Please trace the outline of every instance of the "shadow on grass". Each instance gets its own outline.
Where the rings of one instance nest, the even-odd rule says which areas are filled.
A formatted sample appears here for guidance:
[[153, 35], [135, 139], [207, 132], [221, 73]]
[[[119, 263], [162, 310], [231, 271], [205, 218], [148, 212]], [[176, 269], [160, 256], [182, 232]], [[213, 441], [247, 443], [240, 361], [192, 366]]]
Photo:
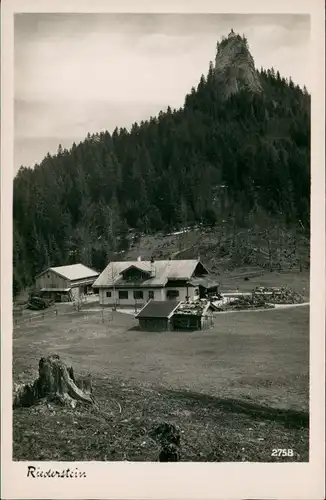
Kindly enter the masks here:
[[178, 391], [166, 389], [159, 391], [173, 398], [188, 400], [189, 405], [193, 406], [195, 403], [227, 412], [244, 414], [254, 419], [261, 420], [267, 420], [280, 423], [286, 427], [296, 429], [305, 428], [309, 428], [309, 413], [303, 411], [287, 409], [279, 409], [229, 398], [224, 399], [208, 395], [189, 391]]
[[136, 325], [127, 329], [128, 332], [136, 331], [141, 332], [145, 335], [148, 334], [148, 336], [152, 336], [158, 334], [156, 335], [161, 335], [165, 333], [169, 333], [165, 330], [158, 330], [160, 329], [154, 330], [155, 329], [151, 330], [143, 329], [138, 325]]

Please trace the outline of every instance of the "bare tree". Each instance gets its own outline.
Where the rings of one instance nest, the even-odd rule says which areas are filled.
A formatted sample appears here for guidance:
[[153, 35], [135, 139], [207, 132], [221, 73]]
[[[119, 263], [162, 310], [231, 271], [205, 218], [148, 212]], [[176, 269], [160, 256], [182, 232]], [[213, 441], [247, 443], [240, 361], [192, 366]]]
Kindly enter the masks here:
[[181, 251], [186, 248], [187, 244], [187, 237], [188, 215], [188, 211], [187, 204], [184, 198], [181, 198], [179, 209], [179, 221], [181, 224], [180, 233], [178, 236], [178, 250]]
[[112, 284], [113, 303], [112, 310], [116, 310], [116, 299], [115, 294], [116, 292], [115, 283], [119, 273], [118, 273], [116, 264], [113, 262], [111, 262], [110, 276]]
[[296, 253], [299, 263], [299, 269], [301, 273], [303, 269], [302, 248], [304, 246], [308, 246], [309, 248], [309, 238], [306, 233], [306, 229], [301, 220], [298, 220], [298, 225], [296, 226], [295, 233], [295, 249]]

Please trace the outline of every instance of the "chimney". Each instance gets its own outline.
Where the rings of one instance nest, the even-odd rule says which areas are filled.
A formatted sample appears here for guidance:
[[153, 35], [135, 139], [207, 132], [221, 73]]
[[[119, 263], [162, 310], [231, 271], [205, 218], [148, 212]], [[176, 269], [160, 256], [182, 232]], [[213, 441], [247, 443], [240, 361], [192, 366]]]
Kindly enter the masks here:
[[138, 256], [137, 261], [140, 262], [141, 260], [141, 256]]

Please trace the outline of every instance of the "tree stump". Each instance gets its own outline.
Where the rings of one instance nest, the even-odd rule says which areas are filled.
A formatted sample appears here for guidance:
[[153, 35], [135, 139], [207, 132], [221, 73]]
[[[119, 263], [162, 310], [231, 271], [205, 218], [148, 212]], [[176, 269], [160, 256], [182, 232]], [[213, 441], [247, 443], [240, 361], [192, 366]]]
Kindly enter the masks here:
[[31, 384], [19, 384], [14, 386], [13, 403], [13, 407], [28, 407], [38, 403], [41, 400], [45, 398], [49, 401], [52, 401], [75, 408], [78, 401], [92, 405], [96, 404], [92, 392], [90, 376], [86, 380], [80, 379], [80, 382], [76, 381], [72, 367], [67, 367], [60, 359], [58, 355], [51, 355], [46, 358], [41, 358], [39, 362], [39, 377]]
[[180, 445], [180, 431], [174, 424], [163, 422], [154, 427], [151, 433], [151, 437], [159, 444], [160, 448], [159, 456], [158, 458], [160, 462], [176, 462], [180, 461], [181, 452]]

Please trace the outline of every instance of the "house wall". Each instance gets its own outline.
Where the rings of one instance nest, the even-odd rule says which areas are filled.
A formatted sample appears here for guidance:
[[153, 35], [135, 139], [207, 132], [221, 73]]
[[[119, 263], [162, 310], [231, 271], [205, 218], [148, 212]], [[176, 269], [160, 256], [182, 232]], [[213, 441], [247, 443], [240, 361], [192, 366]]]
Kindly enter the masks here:
[[50, 270], [47, 272], [42, 274], [42, 275], [35, 279], [35, 283], [36, 289], [49, 288], [70, 288], [71, 285], [69, 280], [65, 279], [61, 277], [52, 271]]
[[151, 331], [167, 331], [169, 328], [169, 320], [166, 318], [139, 318], [139, 325], [142, 330]]
[[[168, 300], [167, 295], [167, 291], [170, 290], [177, 290], [179, 293], [179, 295], [173, 299], [171, 300], [179, 300], [184, 301], [186, 300], [187, 292], [187, 288], [185, 287], [167, 287], [163, 289], [163, 298], [160, 300]], [[188, 295], [190, 299], [190, 300], [194, 300], [196, 297], [195, 292], [196, 288], [188, 286]]]
[[[143, 291], [143, 299], [137, 299], [137, 306], [144, 305], [152, 298], [154, 300], [161, 301], [168, 300], [167, 293], [168, 290], [177, 290], [180, 294], [170, 300], [178, 300], [185, 301], [187, 294], [187, 287], [177, 287], [155, 288], [151, 289], [138, 287], [140, 288], [120, 289], [128, 292], [128, 299], [119, 299], [119, 290], [117, 287], [113, 292], [113, 288], [101, 288], [99, 291], [99, 299], [101, 305], [112, 306], [116, 303], [119, 307], [128, 306], [135, 307], [135, 300], [133, 296], [133, 290], [139, 290]], [[194, 300], [198, 297], [195, 293], [196, 289], [193, 287], [188, 287], [188, 293], [190, 300]], [[149, 291], [154, 292], [154, 297], [149, 297]], [[107, 297], [107, 292], [111, 293], [111, 296]]]
[[91, 285], [95, 280], [95, 276], [94, 279], [87, 278], [86, 280], [71, 281], [60, 276], [53, 271], [49, 270], [48, 272], [42, 274], [42, 275], [35, 279], [35, 287], [39, 290], [43, 288], [71, 288], [73, 296], [77, 298], [85, 293], [85, 288], [87, 285], [87, 291], [92, 289]]
[[185, 330], [183, 331], [190, 330], [200, 330], [201, 328], [201, 320], [200, 316], [193, 315], [189, 314], [175, 314], [172, 318], [172, 324], [174, 329], [177, 330]]
[[[128, 306], [133, 308], [135, 305], [135, 300], [133, 294], [134, 291], [138, 290], [143, 291], [143, 299], [137, 299], [137, 305], [138, 309], [143, 305], [145, 305], [150, 299], [149, 295], [149, 291], [153, 291], [154, 295], [153, 300], [164, 300], [163, 295], [163, 289], [134, 288], [130, 289], [122, 288], [121, 291], [128, 291], [128, 299], [123, 299], [119, 298], [119, 290], [117, 287], [114, 291], [112, 288], [99, 288], [99, 297], [100, 305], [112, 306], [116, 304], [120, 307]], [[107, 297], [107, 293], [111, 293], [111, 296]]]
[[93, 291], [92, 286], [92, 282], [96, 281], [95, 280], [95, 279], [90, 283], [89, 284], [89, 280], [85, 280], [84, 283], [79, 281], [80, 282], [76, 282], [72, 281], [71, 284], [72, 294], [77, 298], [86, 295], [89, 291]]
[[177, 314], [173, 315], [172, 319], [172, 323], [175, 330], [206, 330], [214, 326], [214, 320], [212, 312], [208, 312], [201, 316], [192, 315], [188, 314], [188, 315]]

